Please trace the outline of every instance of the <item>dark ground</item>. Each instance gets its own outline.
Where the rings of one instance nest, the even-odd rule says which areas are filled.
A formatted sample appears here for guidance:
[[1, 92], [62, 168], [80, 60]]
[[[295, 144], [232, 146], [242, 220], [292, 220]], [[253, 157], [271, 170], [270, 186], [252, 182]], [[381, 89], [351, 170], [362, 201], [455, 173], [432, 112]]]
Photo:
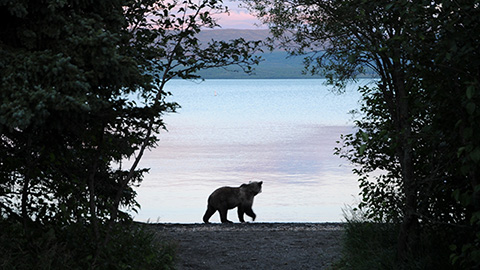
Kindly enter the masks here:
[[154, 224], [150, 225], [157, 231], [160, 238], [173, 241], [177, 246], [177, 269], [184, 270], [216, 269], [220, 270], [254, 269], [258, 270], [269, 269], [329, 269], [332, 264], [340, 258], [341, 244], [341, 239], [343, 235], [343, 228], [341, 223], [249, 223], [245, 224]]

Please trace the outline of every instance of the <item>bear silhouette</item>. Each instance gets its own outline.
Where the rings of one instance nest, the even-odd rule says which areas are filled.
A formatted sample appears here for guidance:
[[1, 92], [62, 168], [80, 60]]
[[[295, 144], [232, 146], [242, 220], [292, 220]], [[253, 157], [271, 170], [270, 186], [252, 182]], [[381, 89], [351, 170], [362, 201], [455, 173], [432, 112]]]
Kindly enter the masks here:
[[217, 189], [209, 196], [207, 209], [203, 219], [204, 223], [209, 223], [210, 217], [217, 211], [219, 212], [221, 221], [223, 223], [233, 223], [227, 219], [227, 213], [229, 209], [238, 208], [238, 217], [240, 222], [245, 222], [244, 217], [244, 213], [251, 217], [254, 222], [256, 215], [252, 209], [254, 197], [262, 191], [262, 181], [259, 182], [251, 182], [248, 184], [243, 184], [239, 187], [222, 187]]

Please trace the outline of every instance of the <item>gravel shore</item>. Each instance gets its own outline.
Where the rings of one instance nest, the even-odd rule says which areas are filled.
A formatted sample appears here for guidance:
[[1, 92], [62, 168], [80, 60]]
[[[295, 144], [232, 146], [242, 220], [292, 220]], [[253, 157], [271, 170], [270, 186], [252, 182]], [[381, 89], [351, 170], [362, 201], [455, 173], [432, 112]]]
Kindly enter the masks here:
[[341, 240], [344, 231], [342, 223], [251, 223], [237, 224], [150, 224], [151, 228], [155, 229], [159, 237], [174, 242], [177, 246], [177, 270], [204, 269], [232, 270], [243, 269], [329, 269], [332, 264], [340, 258], [341, 246]]

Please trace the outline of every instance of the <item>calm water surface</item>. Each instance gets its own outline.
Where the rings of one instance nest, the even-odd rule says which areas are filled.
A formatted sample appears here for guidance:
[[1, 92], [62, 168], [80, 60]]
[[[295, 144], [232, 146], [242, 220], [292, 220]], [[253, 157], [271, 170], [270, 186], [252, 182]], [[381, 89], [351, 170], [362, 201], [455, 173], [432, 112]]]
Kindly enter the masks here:
[[[136, 188], [138, 201], [142, 206], [135, 218], [139, 221], [196, 223], [202, 221], [207, 198], [212, 191], [221, 186], [235, 186], [252, 181], [263, 181], [263, 192], [255, 197], [254, 208], [258, 222], [321, 222], [342, 220], [342, 207], [354, 202], [359, 192], [355, 176], [351, 172], [352, 167], [345, 161], [332, 154], [340, 135], [353, 132], [353, 121], [349, 111], [358, 107], [359, 94], [355, 91], [358, 85], [370, 82], [361, 80], [357, 85], [350, 86], [345, 94], [334, 94], [323, 84], [325, 80], [208, 80], [200, 83], [179, 80], [170, 82], [167, 87], [174, 95], [170, 98], [182, 106], [178, 113], [164, 116], [169, 131], [160, 135], [161, 140], [157, 148], [145, 154], [140, 166], [151, 168], [140, 187]], [[236, 211], [229, 210], [229, 219], [237, 223]], [[216, 213], [210, 221], [219, 223], [219, 217]]]

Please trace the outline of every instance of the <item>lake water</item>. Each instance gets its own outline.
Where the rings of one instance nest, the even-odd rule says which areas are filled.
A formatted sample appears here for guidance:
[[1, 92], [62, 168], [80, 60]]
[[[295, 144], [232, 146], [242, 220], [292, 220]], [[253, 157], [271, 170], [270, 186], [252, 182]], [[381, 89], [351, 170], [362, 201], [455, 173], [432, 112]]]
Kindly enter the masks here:
[[[166, 115], [165, 119], [169, 132], [160, 133], [161, 140], [157, 148], [145, 154], [139, 166], [151, 168], [140, 187], [136, 188], [141, 209], [133, 216], [136, 221], [194, 223], [202, 222], [208, 196], [217, 188], [223, 186], [237, 186], [250, 181], [263, 181], [263, 192], [256, 196], [253, 208], [259, 222], [333, 222], [342, 220], [342, 208], [357, 201], [359, 191], [356, 179], [348, 162], [332, 154], [341, 134], [352, 133], [353, 121], [349, 111], [358, 107], [359, 95], [356, 91], [358, 85], [368, 83], [363, 81], [349, 87], [344, 95], [332, 93], [324, 84], [324, 80], [300, 80], [210, 80], [198, 82], [175, 80], [167, 84], [167, 90], [173, 93], [171, 100], [178, 102], [183, 107], [175, 114]], [[237, 223], [236, 209], [229, 211], [229, 219]], [[211, 222], [220, 222], [217, 213], [211, 218]]]

